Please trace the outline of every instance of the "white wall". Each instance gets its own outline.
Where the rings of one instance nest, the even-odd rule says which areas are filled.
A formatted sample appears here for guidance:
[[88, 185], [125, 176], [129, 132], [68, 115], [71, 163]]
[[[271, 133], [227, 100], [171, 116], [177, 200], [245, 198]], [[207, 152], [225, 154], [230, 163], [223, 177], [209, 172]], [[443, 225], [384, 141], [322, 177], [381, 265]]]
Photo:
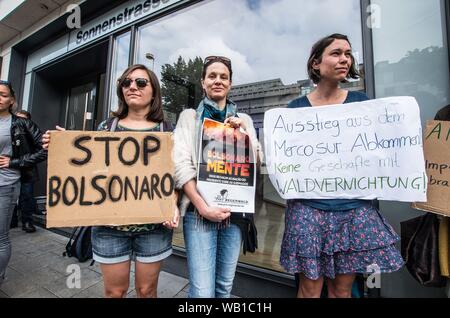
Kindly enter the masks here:
[[1, 20], [13, 11], [22, 4], [26, 0], [0, 0], [0, 20]]

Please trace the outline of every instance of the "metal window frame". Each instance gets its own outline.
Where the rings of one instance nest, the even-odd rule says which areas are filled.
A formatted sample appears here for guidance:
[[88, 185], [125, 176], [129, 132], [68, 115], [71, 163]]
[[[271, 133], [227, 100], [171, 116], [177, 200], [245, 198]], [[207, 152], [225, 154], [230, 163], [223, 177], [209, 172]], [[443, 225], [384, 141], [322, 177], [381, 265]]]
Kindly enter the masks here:
[[117, 48], [116, 44], [117, 38], [127, 33], [130, 33], [130, 42], [128, 62], [128, 66], [132, 65], [133, 60], [133, 56], [134, 50], [133, 45], [135, 29], [134, 26], [129, 27], [121, 29], [120, 32], [116, 32], [110, 35], [108, 41], [109, 41], [108, 50], [107, 65], [105, 87], [106, 92], [103, 104], [103, 118], [108, 118], [111, 111], [111, 95], [110, 86], [112, 83], [111, 74], [112, 76], [113, 61]]
[[106, 92], [104, 92], [103, 109], [103, 118], [108, 118], [109, 112], [109, 107], [111, 99], [109, 92], [110, 92], [111, 77], [113, 56], [114, 40], [115, 40], [114, 35], [110, 35], [108, 41], [109, 41], [108, 46], [108, 51], [107, 64], [105, 84], [104, 90], [106, 90]]
[[364, 68], [365, 76], [365, 85], [366, 93], [370, 99], [376, 98], [375, 83], [374, 60], [372, 31], [366, 23], [370, 17], [368, 9], [371, 4], [371, 0], [360, 0], [361, 16], [362, 39], [363, 47]]
[[130, 34], [131, 34], [130, 43], [129, 65], [130, 66], [134, 64], [135, 64], [136, 41], [137, 33], [137, 28], [135, 24], [134, 23], [131, 27]]

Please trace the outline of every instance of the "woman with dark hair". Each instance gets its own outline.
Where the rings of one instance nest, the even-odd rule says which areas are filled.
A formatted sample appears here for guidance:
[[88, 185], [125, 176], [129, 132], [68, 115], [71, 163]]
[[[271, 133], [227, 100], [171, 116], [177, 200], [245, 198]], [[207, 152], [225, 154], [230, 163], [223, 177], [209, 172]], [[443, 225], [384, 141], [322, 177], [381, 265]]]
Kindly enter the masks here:
[[12, 109], [16, 101], [15, 97], [15, 93], [10, 82], [1, 80], [0, 83], [0, 286], [4, 278], [5, 271], [11, 255], [11, 245], [9, 237], [9, 231], [12, 215], [20, 190], [20, 170], [24, 168], [31, 168], [36, 164], [46, 159], [47, 154], [41, 145], [42, 133], [34, 122], [13, 115]]
[[[369, 272], [371, 267], [379, 269], [381, 273], [396, 271], [404, 265], [399, 251], [394, 247], [399, 237], [371, 201], [364, 200], [320, 199], [288, 200], [285, 217], [285, 229], [281, 249], [280, 263], [288, 272], [298, 274], [300, 282], [297, 297], [320, 297], [324, 279], [327, 279], [328, 298], [350, 298], [355, 274]], [[363, 101], [369, 99], [364, 93], [344, 90], [338, 86], [350, 78], [359, 78], [351, 45], [346, 35], [333, 34], [318, 41], [312, 48], [308, 64], [308, 73], [310, 78], [317, 86], [312, 93], [294, 100], [288, 105], [289, 108], [304, 107], [317, 107]]]
[[225, 298], [230, 296], [242, 242], [244, 242], [244, 251], [254, 251], [256, 243], [256, 232], [252, 214], [231, 213], [230, 209], [210, 206], [205, 201], [197, 190], [196, 183], [199, 146], [203, 119], [207, 118], [224, 123], [236, 128], [242, 128], [248, 133], [255, 152], [254, 158], [259, 158], [259, 146], [252, 120], [247, 114], [237, 113], [237, 105], [227, 98], [232, 82], [232, 69], [230, 59], [220, 56], [211, 56], [206, 58], [204, 63], [201, 82], [205, 95], [196, 110], [188, 109], [181, 113], [174, 134], [174, 152], [176, 188], [183, 189], [185, 194], [182, 199], [180, 209], [183, 217], [183, 226], [189, 273], [190, 288], [188, 296], [194, 298], [206, 297], [211, 298]]
[[[172, 254], [172, 242], [173, 228], [178, 227], [179, 217], [179, 211], [176, 207], [173, 220], [162, 224], [148, 224], [116, 226], [96, 226], [92, 228], [92, 244], [94, 260], [100, 263], [103, 276], [106, 297], [120, 298], [126, 296], [129, 286], [131, 259], [135, 259], [135, 284], [137, 296], [141, 298], [157, 298], [157, 287], [162, 261]], [[154, 73], [143, 65], [137, 64], [130, 67], [124, 71], [117, 83], [117, 94], [119, 101], [119, 106], [117, 111], [113, 113], [114, 116], [104, 121], [99, 125], [98, 130], [115, 131], [171, 131], [170, 124], [164, 122], [159, 81]], [[47, 147], [50, 140], [50, 135], [48, 131], [44, 136], [44, 146]]]
[[[131, 66], [126, 70], [124, 72], [118, 80], [116, 91], [119, 101], [118, 110], [112, 114], [118, 118], [121, 124], [136, 121], [134, 117], [136, 116], [135, 112], [138, 111], [140, 117], [144, 115], [144, 117], [137, 120], [138, 123], [136, 128], [143, 126], [150, 126], [150, 128], [155, 128], [164, 122], [164, 116], [162, 107], [161, 92], [158, 78], [153, 72], [143, 65], [139, 64]], [[145, 101], [150, 103], [136, 110], [130, 108], [129, 102], [134, 100], [136, 92], [140, 92], [144, 95]], [[133, 81], [131, 75], [133, 72], [137, 80], [136, 85], [137, 86], [131, 85]]]

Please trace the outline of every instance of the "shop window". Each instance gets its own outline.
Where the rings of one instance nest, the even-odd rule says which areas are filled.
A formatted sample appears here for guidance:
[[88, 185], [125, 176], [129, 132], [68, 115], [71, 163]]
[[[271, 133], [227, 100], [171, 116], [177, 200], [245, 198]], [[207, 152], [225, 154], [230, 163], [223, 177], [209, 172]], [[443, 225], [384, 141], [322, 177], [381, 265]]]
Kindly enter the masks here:
[[[378, 27], [372, 29], [374, 64], [375, 86], [376, 99], [395, 95], [400, 96], [412, 96], [416, 98], [420, 107], [422, 126], [428, 120], [433, 119], [437, 111], [450, 102], [449, 49], [446, 39], [449, 28], [445, 19], [445, 0], [398, 0], [394, 1], [384, 0], [371, 0], [372, 5], [377, 6], [380, 13]], [[382, 282], [381, 297], [442, 297], [444, 293], [439, 289], [424, 288], [416, 283], [405, 269], [382, 277]], [[423, 213], [411, 208], [409, 203], [380, 201], [380, 211], [399, 234], [401, 222]]]
[[[305, 0], [251, 0], [239, 1], [216, 0], [203, 2], [166, 18], [138, 27], [135, 62], [145, 64], [156, 73], [161, 82], [164, 108], [166, 118], [175, 124], [180, 112], [187, 108], [196, 108], [203, 95], [200, 82], [203, 59], [209, 55], [225, 55], [233, 61], [233, 87], [229, 96], [240, 108], [251, 116], [257, 129], [262, 129], [264, 112], [270, 108], [286, 107], [289, 101], [311, 91], [312, 85], [307, 79], [306, 65], [311, 46], [318, 39], [332, 33], [343, 33], [349, 36], [352, 42], [356, 57], [362, 57], [361, 13], [359, 0], [340, 0], [338, 6], [334, 0], [315, 1]], [[256, 199], [256, 222], [258, 230], [259, 248], [255, 254], [241, 255], [240, 262], [278, 271], [283, 271], [279, 264], [280, 247], [284, 228], [284, 202], [277, 194], [265, 175], [259, 175]], [[181, 226], [176, 232], [173, 244], [184, 247]], [[364, 90], [364, 80], [351, 84], [351, 90]]]

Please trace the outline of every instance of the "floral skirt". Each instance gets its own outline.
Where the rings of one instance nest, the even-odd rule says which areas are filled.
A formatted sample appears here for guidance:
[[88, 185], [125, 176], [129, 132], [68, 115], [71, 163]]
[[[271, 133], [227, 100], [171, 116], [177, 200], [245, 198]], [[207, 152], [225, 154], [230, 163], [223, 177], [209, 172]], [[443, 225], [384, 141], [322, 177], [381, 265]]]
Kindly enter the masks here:
[[315, 280], [323, 276], [332, 279], [339, 274], [364, 273], [372, 273], [376, 270], [382, 273], [397, 271], [405, 264], [400, 253], [395, 247], [395, 243], [401, 240], [377, 209], [368, 204], [356, 209], [344, 211], [323, 211], [304, 205], [297, 201], [288, 201], [285, 217], [285, 230], [281, 248], [280, 263], [288, 273], [301, 273], [310, 279]]

